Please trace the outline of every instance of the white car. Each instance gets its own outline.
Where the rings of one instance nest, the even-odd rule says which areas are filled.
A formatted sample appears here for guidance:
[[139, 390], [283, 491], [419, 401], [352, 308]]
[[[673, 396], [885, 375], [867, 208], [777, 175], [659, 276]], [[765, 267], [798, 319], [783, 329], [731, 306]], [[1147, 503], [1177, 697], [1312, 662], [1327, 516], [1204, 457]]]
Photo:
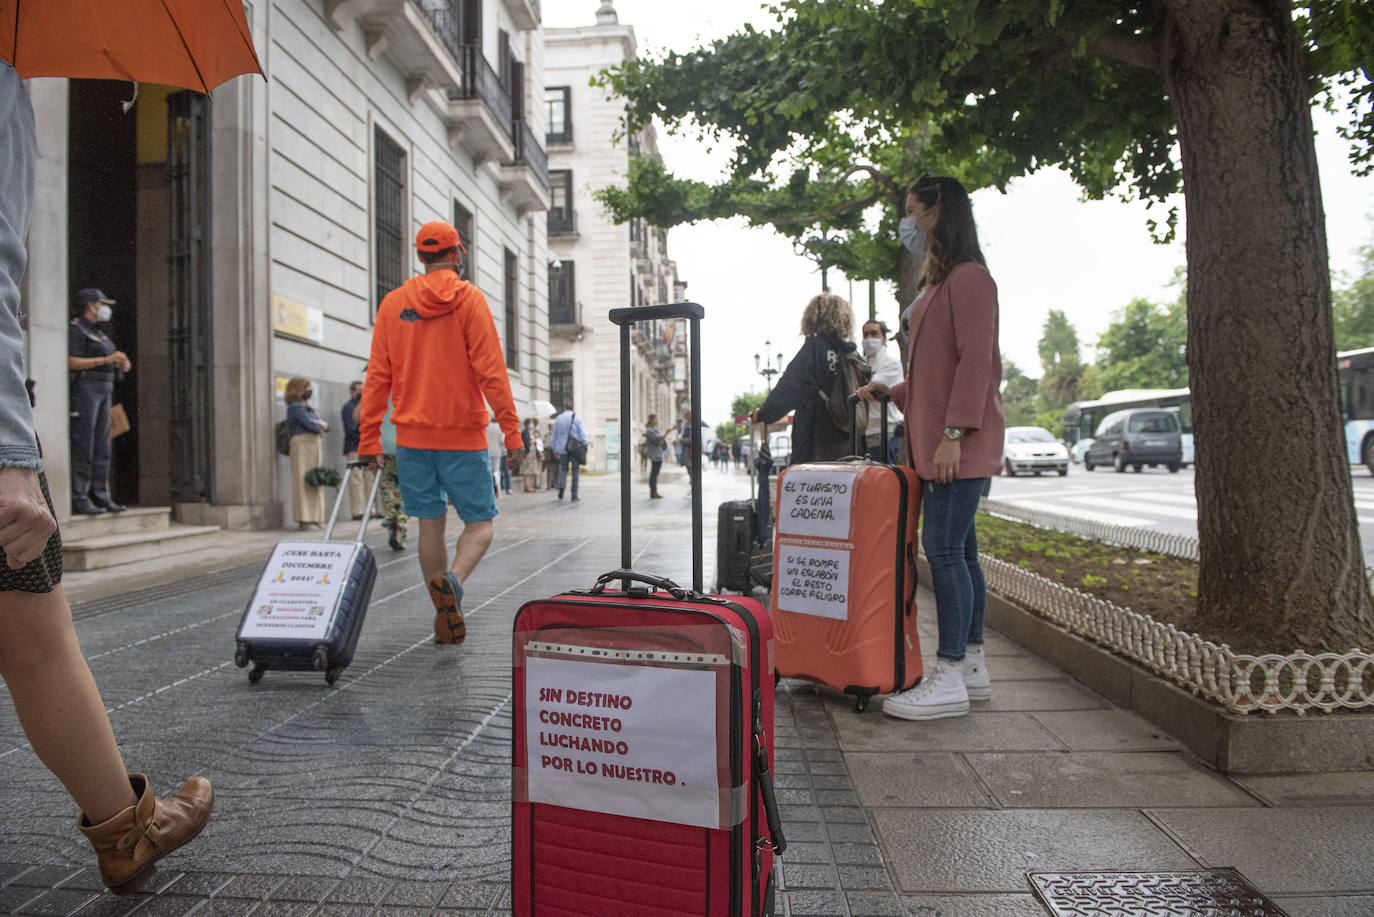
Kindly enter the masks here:
[[1003, 458], [1004, 473], [1010, 477], [1025, 472], [1037, 474], [1043, 471], [1055, 471], [1061, 476], [1067, 476], [1069, 459], [1067, 450], [1047, 429], [1031, 426], [1013, 426], [1006, 429]]
[[1070, 460], [1076, 464], [1081, 464], [1083, 460], [1083, 456], [1095, 440], [1092, 438], [1081, 438], [1069, 450]]

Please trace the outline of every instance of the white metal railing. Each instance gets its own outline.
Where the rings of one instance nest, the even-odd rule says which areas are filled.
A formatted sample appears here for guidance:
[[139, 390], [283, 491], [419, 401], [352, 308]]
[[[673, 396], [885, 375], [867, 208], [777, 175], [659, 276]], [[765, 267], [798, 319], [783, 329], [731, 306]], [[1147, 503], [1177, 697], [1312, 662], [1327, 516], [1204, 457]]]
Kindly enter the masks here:
[[1002, 596], [1079, 635], [1095, 641], [1235, 713], [1320, 710], [1328, 713], [1340, 709], [1366, 709], [1374, 707], [1374, 654], [1352, 651], [1348, 653], [1243, 655], [1193, 634], [1069, 587], [990, 556], [979, 555], [988, 587]]
[[980, 501], [980, 510], [995, 516], [1076, 535], [1123, 547], [1129, 547], [1170, 556], [1194, 560], [1199, 560], [1198, 539], [1193, 536], [1098, 522], [1068, 515], [1027, 508], [986, 498]]

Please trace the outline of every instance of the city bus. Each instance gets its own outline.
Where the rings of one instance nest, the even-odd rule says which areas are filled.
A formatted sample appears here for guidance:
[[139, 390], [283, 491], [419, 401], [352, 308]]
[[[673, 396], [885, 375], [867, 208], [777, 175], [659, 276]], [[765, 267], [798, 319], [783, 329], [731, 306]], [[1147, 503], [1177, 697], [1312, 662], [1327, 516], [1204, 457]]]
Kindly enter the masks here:
[[1099, 424], [1105, 416], [1119, 410], [1148, 407], [1160, 407], [1178, 411], [1182, 432], [1182, 461], [1185, 466], [1194, 463], [1194, 442], [1190, 395], [1189, 388], [1173, 389], [1132, 389], [1109, 392], [1099, 399], [1073, 402], [1066, 407], [1062, 422], [1062, 437], [1075, 461], [1081, 461], [1082, 453], [1091, 442]]
[[1374, 474], [1374, 347], [1337, 353], [1337, 361], [1348, 462], [1353, 465], [1363, 463]]

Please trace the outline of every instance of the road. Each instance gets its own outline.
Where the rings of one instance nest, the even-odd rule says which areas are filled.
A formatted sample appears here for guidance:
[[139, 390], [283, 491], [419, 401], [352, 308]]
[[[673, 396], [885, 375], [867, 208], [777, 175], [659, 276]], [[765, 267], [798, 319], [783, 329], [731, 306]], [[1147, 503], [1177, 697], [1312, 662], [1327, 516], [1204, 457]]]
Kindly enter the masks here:
[[[1068, 476], [1062, 478], [1052, 473], [1011, 478], [1004, 475], [993, 480], [990, 498], [1029, 508], [1061, 513], [1108, 524], [1148, 528], [1161, 531], [1197, 536], [1194, 468], [1190, 467], [1171, 475], [1163, 467], [1135, 472], [1116, 473], [1109, 468], [1086, 472], [1081, 465], [1071, 465]], [[1363, 466], [1353, 466], [1352, 471], [1354, 497], [1367, 566], [1374, 566], [1374, 479]]]

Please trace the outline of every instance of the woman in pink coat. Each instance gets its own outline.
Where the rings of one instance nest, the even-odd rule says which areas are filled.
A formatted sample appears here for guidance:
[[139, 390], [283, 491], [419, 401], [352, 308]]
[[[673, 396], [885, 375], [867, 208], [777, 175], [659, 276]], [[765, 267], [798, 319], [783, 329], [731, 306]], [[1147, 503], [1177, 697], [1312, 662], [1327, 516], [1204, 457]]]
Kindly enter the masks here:
[[[910, 438], [912, 464], [922, 482], [923, 544], [932, 569], [939, 635], [936, 665], [915, 689], [886, 698], [883, 712], [903, 719], [922, 720], [967, 715], [970, 700], [988, 700], [991, 693], [983, 652], [983, 622], [986, 592], [978, 557], [975, 515], [986, 481], [999, 470], [1004, 441], [997, 291], [980, 250], [969, 196], [957, 179], [925, 176], [911, 187], [906, 198], [906, 216], [898, 229], [910, 250], [925, 252], [921, 294], [910, 309], [908, 376], [889, 391], [904, 414]], [[887, 387], [874, 382], [859, 392], [867, 400]]]

